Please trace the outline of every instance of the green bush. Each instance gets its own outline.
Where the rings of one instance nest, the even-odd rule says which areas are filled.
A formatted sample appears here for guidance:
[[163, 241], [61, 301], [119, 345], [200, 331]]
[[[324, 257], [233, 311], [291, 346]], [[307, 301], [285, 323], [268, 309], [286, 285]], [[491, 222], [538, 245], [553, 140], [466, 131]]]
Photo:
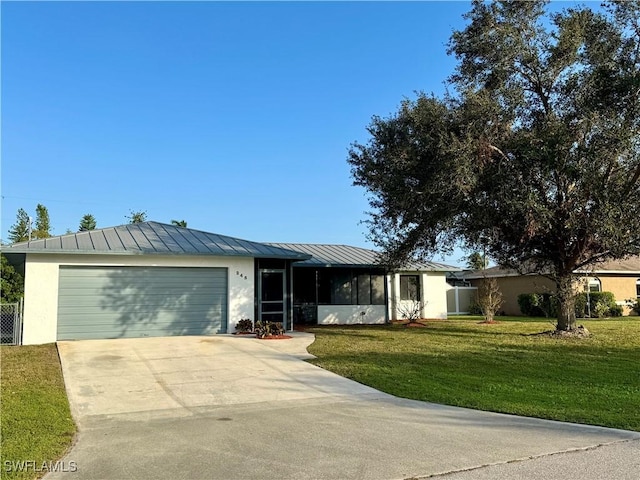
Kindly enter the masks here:
[[609, 316], [614, 317], [621, 317], [623, 313], [623, 307], [617, 304], [612, 307], [610, 307], [609, 312]]
[[612, 292], [581, 292], [576, 296], [576, 317], [581, 318], [587, 317], [590, 314], [592, 318], [598, 318], [618, 316], [622, 316], [622, 308], [616, 304], [615, 298]]
[[575, 299], [575, 314], [577, 318], [585, 318], [587, 315], [587, 299], [586, 294], [582, 293], [577, 295]]
[[5, 255], [1, 255], [1, 269], [0, 267], [1, 278], [0, 299], [5, 303], [16, 303], [23, 297], [24, 291], [24, 279], [14, 268], [8, 261]]
[[518, 304], [523, 315], [535, 317], [555, 317], [557, 314], [557, 303], [554, 297], [548, 293], [527, 293], [518, 295]]
[[[589, 292], [588, 297], [586, 292], [582, 292], [576, 295], [575, 302], [575, 310], [577, 318], [584, 318], [589, 316], [589, 312], [592, 318], [615, 317], [621, 316], [623, 311], [622, 307], [617, 305], [614, 296], [612, 292]], [[528, 293], [518, 295], [518, 304], [523, 315], [535, 317], [556, 317], [558, 312], [556, 297], [548, 293]]]
[[479, 304], [475, 302], [469, 305], [468, 310], [469, 314], [472, 315], [482, 315], [482, 310]]

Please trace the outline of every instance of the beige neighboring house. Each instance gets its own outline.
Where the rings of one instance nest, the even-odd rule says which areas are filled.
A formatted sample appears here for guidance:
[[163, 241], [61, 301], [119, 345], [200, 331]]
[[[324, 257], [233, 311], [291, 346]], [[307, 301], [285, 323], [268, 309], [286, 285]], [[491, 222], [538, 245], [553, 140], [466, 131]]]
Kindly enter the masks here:
[[[626, 300], [633, 299], [640, 299], [640, 256], [634, 256], [623, 260], [608, 261], [596, 265], [589, 269], [580, 270], [576, 272], [581, 278], [581, 289], [594, 292], [601, 291], [608, 291], [613, 293], [617, 304], [623, 306], [623, 315], [629, 315], [631, 311]], [[537, 274], [521, 274], [513, 270], [504, 269], [499, 267], [494, 267], [481, 271], [473, 271], [465, 272], [459, 275], [473, 286], [479, 286], [483, 278], [495, 278], [503, 295], [503, 305], [501, 310], [507, 315], [522, 315], [517, 300], [519, 294], [528, 293], [551, 293], [555, 291], [555, 284], [549, 279]]]

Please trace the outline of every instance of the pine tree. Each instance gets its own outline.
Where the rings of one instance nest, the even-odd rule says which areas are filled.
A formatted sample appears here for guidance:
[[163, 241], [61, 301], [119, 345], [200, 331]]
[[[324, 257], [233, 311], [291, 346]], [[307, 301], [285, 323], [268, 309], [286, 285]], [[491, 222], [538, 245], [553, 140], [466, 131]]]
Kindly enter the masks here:
[[33, 238], [40, 239], [47, 238], [51, 237], [50, 229], [51, 230], [48, 210], [43, 204], [38, 204], [36, 207], [36, 213], [35, 230], [33, 233]]
[[95, 229], [97, 224], [96, 221], [95, 217], [91, 214], [85, 214], [82, 218], [79, 225], [79, 232], [93, 230]]
[[30, 219], [28, 214], [24, 209], [20, 208], [17, 213], [17, 218], [16, 222], [9, 230], [8, 239], [13, 243], [21, 242], [29, 240], [29, 231]]

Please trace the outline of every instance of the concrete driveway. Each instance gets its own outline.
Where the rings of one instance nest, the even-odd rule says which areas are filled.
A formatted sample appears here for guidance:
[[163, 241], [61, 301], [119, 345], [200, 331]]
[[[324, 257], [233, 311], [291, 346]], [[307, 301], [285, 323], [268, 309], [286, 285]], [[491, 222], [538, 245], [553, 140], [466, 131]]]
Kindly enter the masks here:
[[640, 468], [640, 437], [638, 433], [489, 413], [396, 398], [328, 372], [302, 361], [313, 336], [297, 332], [291, 340], [267, 341], [235, 336], [156, 338], [59, 342], [59, 351], [72, 410], [79, 427], [77, 441], [64, 460], [64, 466], [75, 465], [78, 471], [50, 473], [47, 478], [95, 479], [99, 478], [128, 479], [407, 479], [442, 475], [447, 479], [488, 478], [637, 479]]

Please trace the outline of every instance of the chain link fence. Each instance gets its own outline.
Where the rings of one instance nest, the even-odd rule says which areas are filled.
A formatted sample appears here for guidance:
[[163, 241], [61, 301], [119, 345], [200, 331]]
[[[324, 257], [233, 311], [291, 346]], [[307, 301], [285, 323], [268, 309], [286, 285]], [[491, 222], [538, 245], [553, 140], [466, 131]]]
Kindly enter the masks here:
[[0, 343], [4, 345], [20, 345], [22, 338], [22, 302], [17, 303], [0, 304]]

